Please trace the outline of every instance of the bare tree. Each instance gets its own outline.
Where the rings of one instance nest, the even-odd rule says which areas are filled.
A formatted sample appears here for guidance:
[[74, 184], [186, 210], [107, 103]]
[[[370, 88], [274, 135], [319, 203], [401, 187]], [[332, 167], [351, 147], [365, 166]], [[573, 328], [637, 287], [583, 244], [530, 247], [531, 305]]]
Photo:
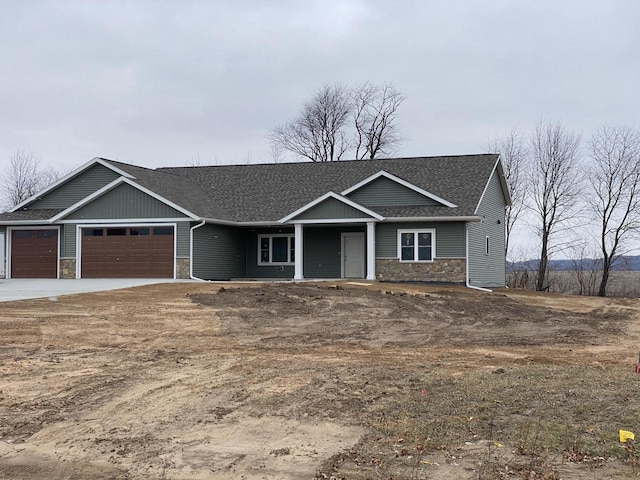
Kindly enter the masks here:
[[282, 151], [287, 151], [316, 162], [341, 160], [349, 148], [355, 147], [355, 158], [360, 159], [368, 158], [372, 159], [384, 154], [390, 154], [400, 140], [395, 122], [398, 109], [404, 98], [391, 83], [376, 85], [367, 82], [353, 90], [337, 84], [325, 85], [316, 93], [311, 101], [304, 104], [301, 114], [293, 120], [272, 130], [268, 135], [272, 148], [272, 157], [279, 160]]
[[627, 127], [602, 127], [593, 134], [590, 144], [590, 154], [592, 162], [588, 171], [587, 178], [593, 189], [587, 200], [598, 222], [599, 234], [599, 242], [602, 258], [602, 274], [598, 292], [598, 296], [606, 296], [608, 282], [611, 269], [622, 253], [621, 252], [630, 238], [639, 231], [640, 223], [640, 133]]
[[316, 93], [311, 101], [304, 104], [302, 112], [296, 119], [274, 129], [269, 135], [271, 143], [295, 154], [315, 162], [320, 162], [340, 160], [348, 148], [349, 144], [346, 132], [349, 117], [352, 107], [351, 97], [347, 88], [341, 85], [334, 84], [324, 86]]
[[513, 130], [502, 136], [496, 137], [489, 142], [488, 146], [488, 150], [492, 152], [499, 153], [503, 167], [508, 190], [511, 198], [511, 205], [506, 207], [505, 214], [505, 255], [509, 255], [509, 240], [515, 224], [524, 209], [525, 201], [529, 187], [527, 180], [526, 170], [529, 153], [526, 144], [526, 139], [524, 135], [517, 130]]
[[355, 130], [355, 159], [362, 159], [366, 158], [373, 159], [380, 155], [387, 155], [391, 153], [400, 139], [397, 133], [397, 127], [395, 123], [397, 110], [405, 98], [390, 82], [380, 85], [375, 85], [367, 81], [353, 91], [353, 119]]
[[536, 290], [540, 291], [544, 290], [548, 275], [548, 264], [554, 235], [563, 232], [574, 215], [580, 191], [580, 177], [577, 172], [580, 152], [580, 136], [563, 128], [560, 124], [556, 124], [540, 122], [532, 134], [531, 143], [532, 166], [530, 179], [531, 189], [530, 193], [531, 207], [536, 217], [536, 229], [540, 238], [541, 248], [539, 257]]
[[8, 168], [0, 175], [1, 182], [3, 187], [0, 199], [2, 203], [2, 209], [6, 210], [24, 201], [45, 187], [59, 178], [59, 173], [54, 169], [50, 167], [46, 168], [41, 167], [39, 159], [33, 153], [19, 150], [10, 156], [10, 160]]

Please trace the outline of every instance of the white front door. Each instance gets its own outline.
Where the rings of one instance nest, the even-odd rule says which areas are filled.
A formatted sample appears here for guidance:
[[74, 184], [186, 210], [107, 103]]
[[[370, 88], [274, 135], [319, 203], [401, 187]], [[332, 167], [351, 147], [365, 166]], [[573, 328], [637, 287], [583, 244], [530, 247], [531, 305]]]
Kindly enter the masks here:
[[364, 278], [364, 233], [356, 232], [354, 233], [342, 233], [342, 248], [343, 276], [345, 278]]

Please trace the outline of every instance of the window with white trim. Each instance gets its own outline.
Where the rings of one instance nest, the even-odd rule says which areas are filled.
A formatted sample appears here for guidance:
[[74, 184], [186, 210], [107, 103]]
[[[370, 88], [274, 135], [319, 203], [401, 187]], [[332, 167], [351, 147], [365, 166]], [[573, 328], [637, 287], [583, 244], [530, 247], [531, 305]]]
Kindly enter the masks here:
[[490, 243], [489, 236], [486, 236], [485, 239], [485, 255], [489, 255], [490, 251]]
[[293, 265], [295, 261], [295, 238], [294, 234], [270, 234], [266, 235], [258, 235], [258, 265]]
[[398, 230], [398, 257], [401, 262], [433, 262], [435, 251], [435, 230], [431, 229], [421, 229], [419, 230]]

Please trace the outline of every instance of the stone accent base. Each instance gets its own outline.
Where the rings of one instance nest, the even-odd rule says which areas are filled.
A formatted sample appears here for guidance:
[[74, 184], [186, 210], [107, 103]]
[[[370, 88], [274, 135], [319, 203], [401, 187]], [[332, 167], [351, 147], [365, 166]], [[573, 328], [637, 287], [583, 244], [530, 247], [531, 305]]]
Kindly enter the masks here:
[[464, 259], [437, 259], [429, 263], [402, 263], [397, 259], [376, 259], [376, 276], [379, 281], [405, 281], [428, 282], [457, 283], [465, 283], [466, 279], [466, 263]]
[[176, 258], [176, 279], [190, 279], [190, 258]]
[[76, 279], [76, 258], [61, 258], [60, 261], [60, 267], [59, 265], [60, 273], [60, 279]]

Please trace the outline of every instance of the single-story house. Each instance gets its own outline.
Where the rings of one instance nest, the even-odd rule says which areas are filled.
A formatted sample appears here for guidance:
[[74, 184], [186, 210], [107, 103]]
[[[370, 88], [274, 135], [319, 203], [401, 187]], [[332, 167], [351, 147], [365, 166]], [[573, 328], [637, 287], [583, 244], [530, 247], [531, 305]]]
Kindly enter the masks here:
[[0, 254], [5, 278], [55, 278], [158, 277], [215, 280], [244, 279], [319, 279], [350, 278], [389, 281], [452, 282], [485, 288], [505, 285], [505, 208], [510, 202], [500, 158], [494, 154], [363, 160], [317, 163], [286, 163], [159, 168], [151, 169], [97, 157], [0, 216]]

